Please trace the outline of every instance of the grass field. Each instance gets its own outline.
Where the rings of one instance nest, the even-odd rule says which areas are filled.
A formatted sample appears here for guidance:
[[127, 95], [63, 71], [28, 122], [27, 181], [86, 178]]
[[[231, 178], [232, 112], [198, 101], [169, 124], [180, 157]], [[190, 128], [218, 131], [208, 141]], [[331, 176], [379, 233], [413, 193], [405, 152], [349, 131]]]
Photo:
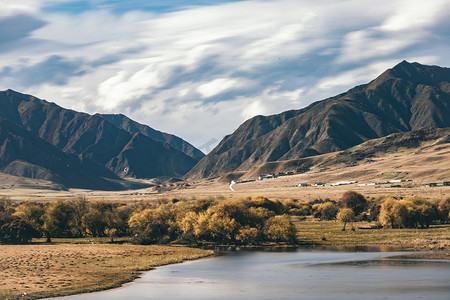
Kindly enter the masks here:
[[[35, 239], [30, 245], [0, 245], [0, 299], [32, 299], [83, 293], [117, 287], [138, 277], [141, 272], [158, 266], [211, 256], [214, 252], [194, 248], [171, 246], [140, 246], [128, 244], [129, 238], [119, 239], [125, 244], [107, 244], [108, 238], [83, 238], [81, 239], [53, 239], [53, 244], [45, 244], [43, 239]], [[354, 223], [353, 227], [348, 223], [346, 232], [342, 231], [343, 223], [336, 221], [318, 221], [311, 219], [302, 220], [298, 216], [292, 219], [298, 230], [298, 236], [302, 244], [312, 245], [330, 245], [343, 248], [351, 246], [378, 246], [385, 250], [396, 248], [412, 250], [447, 250], [429, 257], [419, 256], [411, 256], [411, 258], [438, 258], [449, 259], [450, 241], [450, 224], [432, 226], [427, 229], [361, 229], [371, 227], [374, 223], [362, 222]]]
[[164, 246], [141, 246], [125, 244], [121, 245], [113, 244], [55, 244], [49, 245], [32, 244], [28, 245], [0, 245], [0, 299], [32, 299], [55, 296], [60, 296], [94, 291], [117, 287], [138, 277], [141, 272], [158, 266], [196, 259], [210, 255], [212, 251], [186, 247]]
[[387, 247], [401, 247], [406, 249], [419, 250], [450, 250], [450, 224], [440, 225], [433, 225], [426, 229], [392, 229], [388, 228], [378, 229], [358, 229], [361, 228], [368, 228], [376, 224], [375, 223], [359, 222], [353, 224], [355, 231], [351, 230], [351, 225], [347, 223], [347, 230], [342, 232], [343, 223], [336, 221], [325, 221], [301, 220], [298, 217], [293, 219], [298, 231], [298, 236], [301, 242], [307, 244], [346, 246], [367, 246], [374, 245]]

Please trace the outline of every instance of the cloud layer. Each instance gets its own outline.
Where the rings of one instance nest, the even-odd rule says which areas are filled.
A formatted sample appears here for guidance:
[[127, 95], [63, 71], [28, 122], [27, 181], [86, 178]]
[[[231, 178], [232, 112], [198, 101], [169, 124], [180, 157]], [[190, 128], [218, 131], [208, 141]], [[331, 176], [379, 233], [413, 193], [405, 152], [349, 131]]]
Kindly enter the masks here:
[[154, 128], [179, 135], [199, 147], [213, 138], [218, 140], [235, 129], [246, 119], [259, 114], [271, 114], [290, 109], [299, 109], [313, 102], [342, 92], [355, 85], [367, 82], [404, 59], [423, 63], [450, 66], [449, 19], [445, 12], [450, 11], [450, 3], [445, 0], [412, 1], [408, 0], [353, 0], [343, 1], [325, 0], [305, 1], [283, 0], [249, 1], [192, 1], [193, 6], [187, 6], [179, 1], [148, 1], [133, 1], [122, 7], [115, 1], [23, 0], [20, 5], [8, 0], [0, 12], [0, 89], [10, 88], [35, 95], [66, 107], [93, 113], [123, 113]]

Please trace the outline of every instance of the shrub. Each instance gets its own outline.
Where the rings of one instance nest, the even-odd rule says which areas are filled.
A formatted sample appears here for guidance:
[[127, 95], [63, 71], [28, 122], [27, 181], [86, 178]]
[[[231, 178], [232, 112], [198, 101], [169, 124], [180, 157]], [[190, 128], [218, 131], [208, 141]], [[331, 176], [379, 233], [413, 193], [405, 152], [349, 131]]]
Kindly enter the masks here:
[[403, 227], [405, 217], [407, 213], [407, 209], [405, 205], [401, 203], [397, 200], [389, 196], [382, 204], [380, 209], [379, 220], [380, 224], [384, 227], [399, 228]]
[[265, 234], [268, 241], [278, 242], [293, 243], [296, 241], [296, 232], [295, 228], [288, 215], [277, 215], [267, 220], [265, 227]]
[[323, 202], [325, 203], [318, 204], [314, 204], [312, 207], [314, 215], [314, 217], [319, 218], [325, 220], [331, 220], [335, 218], [338, 211], [338, 206], [332, 202]]
[[0, 217], [2, 219], [0, 222], [0, 242], [8, 244], [22, 244], [27, 243], [34, 237], [39, 237], [39, 232], [33, 228], [34, 227], [27, 223], [23, 220], [17, 217]]

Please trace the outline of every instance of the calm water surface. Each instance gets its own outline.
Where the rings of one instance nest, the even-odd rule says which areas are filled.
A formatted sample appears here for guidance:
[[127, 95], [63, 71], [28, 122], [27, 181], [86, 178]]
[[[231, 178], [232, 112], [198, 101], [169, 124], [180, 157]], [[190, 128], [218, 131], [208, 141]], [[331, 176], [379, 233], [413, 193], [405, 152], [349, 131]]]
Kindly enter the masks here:
[[158, 268], [144, 274], [141, 278], [122, 288], [108, 291], [63, 298], [72, 300], [81, 299], [153, 299], [164, 300], [197, 299], [265, 299], [269, 300], [280, 299], [404, 299], [450, 299], [450, 260], [411, 260], [391, 259], [386, 257], [406, 252], [344, 252], [325, 250], [301, 249], [293, 252], [284, 252], [242, 251], [232, 252], [227, 255]]

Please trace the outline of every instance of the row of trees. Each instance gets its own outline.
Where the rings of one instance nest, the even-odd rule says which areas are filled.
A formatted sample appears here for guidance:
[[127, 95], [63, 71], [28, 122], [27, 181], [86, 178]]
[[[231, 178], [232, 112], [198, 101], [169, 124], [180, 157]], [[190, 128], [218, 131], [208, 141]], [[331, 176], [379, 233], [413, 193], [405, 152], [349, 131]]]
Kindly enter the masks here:
[[[438, 201], [431, 201], [426, 199], [415, 197], [411, 197], [404, 199], [398, 199], [392, 196], [383, 196], [371, 199], [367, 199], [362, 195], [356, 192], [350, 191], [344, 193], [339, 202], [333, 201], [328, 199], [324, 200], [316, 200], [309, 206], [300, 211], [308, 213], [310, 208], [311, 213], [314, 217], [326, 220], [338, 219], [344, 223], [343, 231], [348, 222], [363, 221], [374, 221], [378, 222], [380, 226], [394, 228], [427, 228], [434, 223], [448, 223], [450, 220], [450, 198], [445, 199]], [[301, 204], [304, 206], [309, 204]]]
[[6, 198], [0, 199], [0, 241], [11, 243], [22, 243], [30, 240], [34, 237], [46, 237], [48, 242], [53, 237], [111, 236], [110, 237], [127, 235], [132, 234], [128, 225], [128, 220], [130, 216], [136, 208], [130, 205], [117, 204], [100, 201], [89, 201], [83, 198], [71, 201], [58, 200], [52, 203], [24, 202], [17, 205]]
[[413, 197], [405, 199], [396, 199], [391, 196], [386, 196], [380, 207], [379, 220], [380, 224], [385, 227], [398, 228], [427, 228], [434, 222], [448, 223], [450, 219], [450, 198], [444, 199], [437, 203], [430, 202], [425, 199]]
[[312, 202], [289, 200], [280, 201], [258, 196], [235, 199], [214, 200], [210, 199], [182, 201], [174, 199], [163, 204], [154, 206], [147, 204], [124, 204], [101, 201], [89, 201], [83, 198], [69, 201], [58, 200], [50, 203], [34, 202], [15, 203], [5, 198], [0, 198], [0, 243], [24, 243], [35, 237], [46, 237], [49, 242], [54, 237], [105, 237], [133, 236], [135, 241], [142, 244], [176, 242], [193, 244], [206, 242], [222, 244], [257, 244], [269, 242], [286, 243], [296, 243], [296, 230], [290, 219], [290, 215], [303, 216], [311, 216], [323, 220], [338, 219], [344, 223], [344, 231], [348, 222], [365, 221], [377, 221], [382, 227], [403, 228], [429, 227], [432, 223], [448, 223], [450, 219], [450, 198], [439, 201], [431, 201], [420, 198], [397, 199], [391, 196], [367, 199], [359, 193], [351, 191], [344, 193], [339, 201], [317, 199]]
[[27, 202], [16, 204], [4, 198], [0, 202], [0, 242], [9, 243], [24, 243], [35, 237], [46, 237], [48, 242], [54, 237], [110, 236], [112, 241], [115, 236], [133, 236], [135, 241], [141, 244], [177, 242], [192, 243], [208, 242], [223, 244], [257, 244], [265, 242], [273, 242], [294, 243], [296, 239], [295, 227], [286, 213], [286, 207], [279, 201], [257, 196], [239, 199], [217, 200], [201, 200], [179, 201], [175, 199], [170, 202], [156, 206], [151, 206], [147, 204], [130, 205], [99, 201], [89, 201], [83, 198], [71, 201], [60, 200], [49, 203]]
[[296, 230], [288, 215], [284, 214], [285, 209], [281, 201], [274, 201], [258, 196], [238, 199], [231, 199], [220, 201], [199, 200], [195, 201], [181, 201], [176, 203], [164, 204], [156, 208], [148, 208], [134, 213], [131, 217], [129, 223], [130, 227], [139, 232], [137, 237], [141, 243], [149, 243], [174, 241], [188, 243], [208, 242], [222, 244], [258, 244], [267, 242], [292, 243], [296, 242]]

